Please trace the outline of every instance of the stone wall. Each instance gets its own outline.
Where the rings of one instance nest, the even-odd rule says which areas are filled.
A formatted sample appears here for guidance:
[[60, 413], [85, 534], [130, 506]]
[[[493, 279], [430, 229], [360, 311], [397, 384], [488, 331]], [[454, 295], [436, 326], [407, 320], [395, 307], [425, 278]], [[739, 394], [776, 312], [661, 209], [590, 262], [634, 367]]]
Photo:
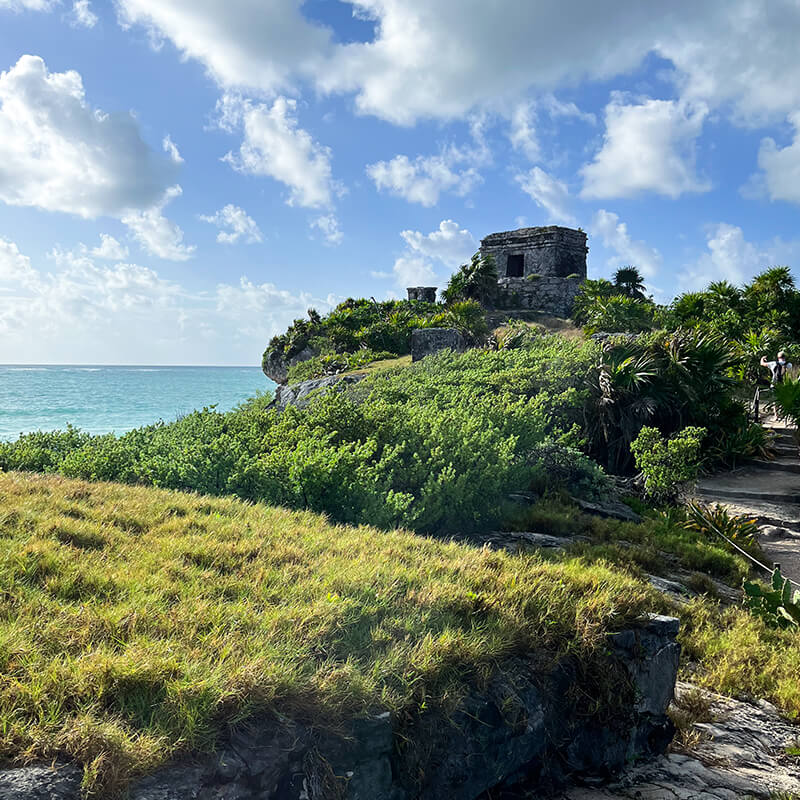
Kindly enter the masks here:
[[407, 287], [408, 301], [418, 301], [430, 303], [436, 303], [436, 297], [437, 287]]
[[[351, 721], [334, 733], [324, 727], [313, 727], [276, 715], [238, 725], [216, 752], [193, 761], [168, 766], [131, 786], [130, 800], [443, 800], [474, 800], [490, 789], [522, 785], [544, 791], [563, 786], [572, 777], [608, 777], [636, 759], [664, 752], [674, 730], [665, 714], [675, 686], [680, 649], [677, 643], [678, 620], [653, 615], [629, 629], [608, 637], [605, 660], [593, 666], [610, 683], [603, 690], [572, 655], [555, 661], [546, 653], [531, 653], [506, 661], [484, 684], [467, 693], [457, 707], [444, 713], [433, 708], [414, 718], [395, 719], [387, 711]], [[0, 772], [0, 800], [80, 800], [81, 770], [72, 764], [26, 766]]]
[[490, 234], [481, 241], [480, 252], [482, 256], [493, 255], [500, 278], [508, 277], [508, 266], [509, 256], [523, 256], [524, 262], [523, 278], [532, 275], [563, 278], [576, 274], [581, 280], [586, 278], [587, 237], [583, 231], [557, 226], [548, 226], [521, 229]]
[[557, 316], [567, 318], [571, 316], [575, 297], [578, 293], [582, 278], [541, 277], [530, 277], [526, 278], [500, 278], [496, 302], [497, 309], [527, 309], [544, 312]]

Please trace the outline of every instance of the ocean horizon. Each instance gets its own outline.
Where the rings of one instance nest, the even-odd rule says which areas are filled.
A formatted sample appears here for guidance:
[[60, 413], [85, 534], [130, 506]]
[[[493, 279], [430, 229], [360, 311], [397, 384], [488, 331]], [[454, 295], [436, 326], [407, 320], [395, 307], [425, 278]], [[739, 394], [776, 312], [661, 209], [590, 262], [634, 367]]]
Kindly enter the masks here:
[[214, 406], [220, 411], [227, 411], [259, 393], [270, 392], [276, 387], [257, 366], [184, 365], [36, 364], [1, 364], [0, 369], [0, 440], [11, 440], [24, 433], [64, 429], [68, 424], [94, 434], [121, 433], [162, 420], [167, 422], [207, 406]]

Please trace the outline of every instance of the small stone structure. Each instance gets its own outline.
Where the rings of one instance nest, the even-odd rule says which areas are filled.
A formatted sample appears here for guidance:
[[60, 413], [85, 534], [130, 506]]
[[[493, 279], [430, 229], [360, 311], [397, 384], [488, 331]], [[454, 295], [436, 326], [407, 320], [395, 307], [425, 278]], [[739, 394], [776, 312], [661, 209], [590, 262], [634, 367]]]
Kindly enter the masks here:
[[588, 252], [586, 232], [559, 226], [547, 226], [521, 229], [490, 234], [481, 241], [480, 253], [483, 257], [490, 256], [494, 258], [499, 276], [496, 306], [501, 309], [528, 309], [546, 312], [562, 317], [569, 317], [581, 283], [587, 277], [586, 258]]
[[411, 347], [412, 361], [416, 362], [429, 355], [444, 349], [452, 349], [461, 353], [466, 347], [466, 343], [462, 335], [454, 328], [420, 328], [412, 331]]
[[418, 301], [430, 303], [436, 303], [436, 297], [437, 287], [407, 287], [408, 301]]

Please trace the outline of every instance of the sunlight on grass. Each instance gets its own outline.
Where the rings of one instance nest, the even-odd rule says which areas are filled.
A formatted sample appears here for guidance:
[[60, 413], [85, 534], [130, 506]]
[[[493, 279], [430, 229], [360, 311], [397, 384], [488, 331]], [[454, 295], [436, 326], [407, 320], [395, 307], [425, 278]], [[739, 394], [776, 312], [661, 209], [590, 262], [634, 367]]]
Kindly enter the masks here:
[[608, 630], [620, 628], [654, 603], [648, 589], [627, 575], [576, 559], [556, 564], [394, 532], [330, 525], [323, 516], [175, 492], [5, 472], [0, 475], [0, 659], [0, 756], [17, 761], [68, 756], [87, 765], [87, 773], [112, 786], [151, 769], [179, 752], [210, 749], [229, 724], [270, 708], [294, 718], [333, 726], [340, 718], [373, 709], [412, 710], [451, 699], [508, 655], [535, 649], [555, 655], [568, 650], [588, 660]]

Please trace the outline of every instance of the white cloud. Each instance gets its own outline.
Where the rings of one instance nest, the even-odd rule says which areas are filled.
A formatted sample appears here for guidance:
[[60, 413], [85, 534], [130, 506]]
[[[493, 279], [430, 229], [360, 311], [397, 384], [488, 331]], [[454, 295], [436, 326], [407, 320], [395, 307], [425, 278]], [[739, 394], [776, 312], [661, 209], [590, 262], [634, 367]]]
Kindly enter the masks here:
[[192, 293], [179, 283], [161, 277], [154, 269], [131, 263], [99, 265], [89, 253], [53, 251], [50, 270], [36, 270], [13, 242], [0, 239], [0, 322], [4, 352], [15, 361], [31, 363], [168, 363], [189, 364], [234, 363], [257, 365], [266, 342], [312, 306], [326, 312], [331, 306], [332, 298], [318, 298], [306, 292], [290, 293], [270, 283], [255, 284], [246, 277], [233, 284], [222, 283], [209, 293]]
[[438, 229], [426, 235], [418, 231], [406, 230], [402, 231], [401, 235], [413, 252], [429, 259], [436, 259], [450, 268], [455, 268], [468, 261], [477, 248], [477, 244], [471, 233], [466, 229], [460, 227], [457, 222], [448, 219], [440, 222]]
[[509, 139], [514, 149], [523, 152], [530, 161], [535, 162], [541, 159], [541, 151], [535, 129], [536, 115], [534, 104], [530, 101], [517, 105], [511, 113]]
[[622, 94], [614, 93], [605, 113], [606, 131], [602, 149], [597, 153], [593, 162], [584, 166], [581, 171], [585, 183], [580, 196], [587, 198], [629, 197], [649, 191], [675, 198], [686, 192], [704, 192], [711, 188], [709, 183], [698, 178], [695, 173], [695, 141], [701, 132], [703, 123], [708, 111], [704, 105], [690, 106], [678, 101], [646, 99], [636, 104], [627, 104]]
[[216, 238], [218, 243], [227, 244], [233, 244], [243, 238], [246, 243], [257, 243], [263, 241], [263, 236], [256, 222], [241, 208], [232, 204], [228, 204], [213, 215], [200, 215], [201, 220], [215, 225], [221, 229]]
[[0, 0], [0, 10], [5, 9], [18, 12], [25, 10], [36, 11], [49, 11], [61, 0]]
[[338, 218], [333, 214], [328, 214], [316, 218], [311, 221], [311, 227], [321, 232], [329, 245], [337, 245], [341, 243], [344, 237], [339, 227]]
[[707, 251], [703, 253], [679, 275], [680, 289], [684, 291], [704, 289], [711, 281], [725, 280], [740, 286], [758, 273], [773, 266], [797, 263], [800, 256], [800, 241], [785, 241], [779, 238], [760, 244], [748, 241], [740, 227], [726, 223], [717, 223], [706, 227], [706, 241]]
[[437, 276], [429, 261], [424, 257], [407, 254], [396, 259], [393, 268], [393, 272], [397, 285], [402, 288], [425, 285], [435, 285]]
[[662, 257], [658, 250], [649, 246], [644, 241], [632, 239], [628, 232], [626, 223], [620, 222], [617, 214], [601, 209], [594, 215], [590, 231], [592, 235], [601, 237], [605, 247], [613, 251], [616, 255], [606, 263], [612, 270], [627, 265], [632, 265], [638, 268], [646, 278], [652, 278], [657, 275], [662, 261]]
[[800, 203], [800, 111], [790, 115], [789, 120], [795, 128], [795, 134], [793, 143], [781, 149], [772, 138], [766, 138], [762, 140], [758, 156], [758, 163], [763, 173], [757, 177], [758, 183], [762, 183], [771, 200], [783, 200], [795, 203]]
[[24, 286], [31, 284], [37, 278], [29, 258], [21, 253], [15, 243], [0, 238], [0, 283], [18, 282]]
[[298, 126], [296, 115], [296, 100], [278, 96], [271, 107], [264, 104], [255, 104], [243, 99], [226, 96], [218, 107], [221, 125], [228, 128], [240, 124], [244, 131], [244, 140], [237, 154], [228, 153], [225, 159], [236, 170], [243, 173], [271, 177], [290, 188], [287, 204], [311, 208], [329, 207], [338, 188], [332, 177], [330, 149], [317, 143], [308, 132]]
[[355, 92], [357, 110], [408, 126], [421, 118], [460, 118], [471, 110], [508, 108], [530, 92], [549, 92], [587, 80], [605, 80], [634, 70], [651, 52], [672, 63], [675, 83], [686, 100], [718, 108], [730, 106], [739, 121], [786, 114], [800, 106], [800, 62], [795, 55], [800, 8], [795, 0], [712, 0], [671, 5], [655, 13], [639, 0], [617, 0], [612, 11], [593, 0], [540, 0], [536, 2], [463, 0], [456, 15], [451, 0], [348, 0], [356, 15], [374, 22], [374, 38], [361, 42], [335, 43], [331, 29], [304, 17], [302, 0], [231, 0], [225, 3], [191, 0], [118, 0], [122, 23], [144, 25], [154, 38], [168, 37], [185, 56], [200, 61], [222, 88], [262, 92], [290, 91], [307, 82], [326, 92]]
[[164, 150], [169, 156], [174, 163], [179, 164], [183, 163], [184, 161], [177, 147], [168, 133], [164, 138], [162, 142], [162, 146]]
[[159, 200], [175, 175], [174, 167], [169, 160], [154, 154], [142, 139], [137, 121], [130, 113], [107, 113], [89, 106], [85, 99], [81, 76], [76, 72], [50, 73], [42, 58], [25, 54], [9, 71], [0, 73], [0, 200], [10, 205], [29, 206], [91, 218], [103, 215], [118, 216], [132, 209], [149, 207]]
[[127, 247], [122, 244], [114, 237], [108, 234], [100, 233], [101, 244], [95, 247], [90, 250], [82, 245], [82, 251], [89, 254], [91, 257], [106, 260], [120, 261], [128, 257], [129, 252]]
[[310, 23], [301, 13], [299, 0], [226, 0], [225, 4], [213, 0], [118, 0], [117, 7], [123, 25], [142, 25], [149, 30], [155, 43], [162, 37], [169, 38], [184, 55], [202, 62], [220, 86], [235, 89], [252, 89], [268, 92], [292, 88], [296, 78], [310, 73], [318, 68], [330, 45], [331, 35], [329, 30], [320, 25]]
[[550, 175], [538, 167], [533, 167], [529, 172], [516, 175], [516, 180], [524, 191], [533, 199], [536, 204], [547, 211], [549, 221], [571, 225], [576, 223], [575, 217], [570, 212], [570, 197], [568, 188], [566, 184]]
[[98, 23], [98, 17], [91, 9], [90, 4], [90, 0], [74, 0], [72, 12], [72, 18], [73, 24], [81, 27], [92, 28]]
[[183, 261], [191, 258], [196, 248], [183, 244], [184, 234], [180, 227], [165, 217], [162, 212], [166, 204], [182, 194], [181, 187], [176, 185], [168, 189], [158, 203], [142, 211], [133, 211], [123, 215], [120, 220], [127, 226], [134, 237], [149, 254], [168, 260]]
[[[431, 207], [437, 204], [442, 193], [449, 192], [459, 196], [467, 195], [482, 179], [476, 168], [476, 159], [479, 164], [486, 156], [482, 153], [478, 154], [473, 150], [466, 150], [454, 147], [448, 147], [441, 154], [432, 156], [417, 156], [413, 161], [405, 155], [397, 155], [389, 161], [380, 161], [367, 166], [366, 171], [378, 190], [386, 190], [411, 202]], [[471, 162], [469, 166], [457, 168], [466, 162]]]

